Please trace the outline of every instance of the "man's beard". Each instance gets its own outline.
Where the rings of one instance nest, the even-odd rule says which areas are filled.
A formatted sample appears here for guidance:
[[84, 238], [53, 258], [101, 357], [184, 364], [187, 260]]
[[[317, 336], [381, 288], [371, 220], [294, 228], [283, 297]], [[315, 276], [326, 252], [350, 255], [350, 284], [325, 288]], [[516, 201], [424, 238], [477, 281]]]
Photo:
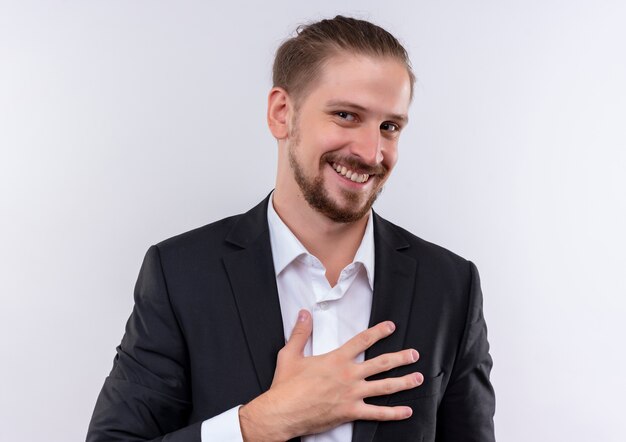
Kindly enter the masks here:
[[[369, 211], [383, 189], [382, 187], [373, 192], [361, 206], [362, 195], [358, 192], [340, 189], [346, 206], [341, 206], [338, 202], [333, 200], [324, 186], [324, 180], [321, 173], [312, 179], [306, 177], [302, 168], [298, 162], [295, 152], [300, 137], [295, 136], [293, 145], [288, 147], [289, 162], [294, 174], [295, 180], [309, 205], [316, 210], [335, 222], [342, 223], [351, 223], [362, 219]], [[326, 152], [320, 159], [320, 172], [329, 164], [337, 163], [370, 175], [370, 179], [384, 180], [389, 170], [381, 164], [372, 167], [363, 163], [354, 157], [342, 157], [332, 152]]]

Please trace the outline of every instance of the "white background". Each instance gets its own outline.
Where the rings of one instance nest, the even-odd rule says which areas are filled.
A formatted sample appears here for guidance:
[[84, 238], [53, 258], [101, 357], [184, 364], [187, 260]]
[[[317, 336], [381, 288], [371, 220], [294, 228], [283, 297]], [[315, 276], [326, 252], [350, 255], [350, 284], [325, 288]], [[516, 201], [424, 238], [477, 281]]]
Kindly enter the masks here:
[[496, 425], [498, 441], [624, 441], [626, 253], [626, 4], [622, 1], [319, 1], [315, 2], [103, 1], [0, 1], [0, 440], [5, 441], [83, 441], [91, 413], [132, 307], [132, 290], [144, 253], [150, 245], [178, 233], [245, 210], [261, 200], [274, 185], [276, 146], [265, 125], [265, 105], [274, 48], [300, 23], [344, 12], [372, 20], [398, 35], [411, 54], [418, 82], [409, 126], [401, 139], [400, 162], [376, 208], [383, 216], [476, 262], [481, 272], [494, 365], [493, 380], [497, 393]]

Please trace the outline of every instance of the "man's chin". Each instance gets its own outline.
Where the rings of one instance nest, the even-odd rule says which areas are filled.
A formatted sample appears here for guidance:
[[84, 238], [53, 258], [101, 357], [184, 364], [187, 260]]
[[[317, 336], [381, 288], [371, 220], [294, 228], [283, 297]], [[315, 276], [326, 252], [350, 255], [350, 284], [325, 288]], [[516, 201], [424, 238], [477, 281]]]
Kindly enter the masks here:
[[344, 224], [348, 224], [356, 222], [362, 219], [369, 212], [367, 211], [363, 212], [359, 211], [358, 212], [342, 210], [334, 210], [332, 211], [326, 211], [322, 212], [327, 218], [336, 223]]
[[321, 201], [317, 201], [315, 205], [311, 204], [314, 209], [321, 213], [334, 222], [343, 223], [352, 223], [360, 220], [369, 213], [373, 202], [368, 199], [361, 201], [356, 201], [352, 200], [339, 202], [335, 200], [328, 199], [322, 203]]

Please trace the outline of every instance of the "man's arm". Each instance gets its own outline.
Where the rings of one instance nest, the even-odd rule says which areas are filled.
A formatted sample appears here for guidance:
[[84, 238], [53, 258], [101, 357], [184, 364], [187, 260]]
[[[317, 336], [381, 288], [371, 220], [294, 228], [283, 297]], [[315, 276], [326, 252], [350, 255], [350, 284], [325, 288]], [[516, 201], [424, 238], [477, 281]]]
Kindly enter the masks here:
[[143, 441], [152, 440], [175, 441], [200, 441], [200, 422], [187, 427], [187, 421], [191, 406], [188, 380], [188, 358], [185, 341], [169, 300], [166, 283], [163, 275], [158, 247], [153, 246], [148, 250], [135, 287], [135, 306], [126, 326], [126, 331], [116, 355], [113, 368], [106, 380], [97, 401], [87, 435], [87, 442], [108, 441]]
[[478, 272], [474, 264], [470, 262], [471, 281], [469, 291], [469, 304], [466, 325], [460, 351], [444, 396], [438, 410], [436, 442], [488, 442], [495, 441], [493, 418], [495, 411], [495, 396], [489, 377], [492, 365], [492, 360], [489, 354], [489, 347], [486, 324], [483, 315], [482, 294]]

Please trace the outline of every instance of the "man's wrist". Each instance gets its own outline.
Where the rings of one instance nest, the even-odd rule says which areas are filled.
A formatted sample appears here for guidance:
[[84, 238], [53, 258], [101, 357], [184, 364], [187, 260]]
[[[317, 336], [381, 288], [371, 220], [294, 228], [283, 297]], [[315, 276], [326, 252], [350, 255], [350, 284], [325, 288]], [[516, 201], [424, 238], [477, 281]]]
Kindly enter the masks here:
[[255, 409], [254, 401], [240, 407], [239, 408], [239, 425], [241, 428], [241, 435], [244, 441], [245, 442], [254, 442], [269, 441], [266, 427], [268, 423], [261, 417], [258, 414]]
[[256, 436], [254, 433], [254, 424], [252, 423], [248, 412], [247, 405], [243, 405], [238, 409], [240, 427], [242, 436], [244, 442], [254, 442]]
[[268, 415], [263, 413], [264, 408], [264, 399], [262, 395], [245, 405], [239, 408], [239, 420], [242, 437], [244, 442], [270, 442], [274, 441], [278, 442], [290, 439], [291, 438], [284, 434], [272, 419]]

